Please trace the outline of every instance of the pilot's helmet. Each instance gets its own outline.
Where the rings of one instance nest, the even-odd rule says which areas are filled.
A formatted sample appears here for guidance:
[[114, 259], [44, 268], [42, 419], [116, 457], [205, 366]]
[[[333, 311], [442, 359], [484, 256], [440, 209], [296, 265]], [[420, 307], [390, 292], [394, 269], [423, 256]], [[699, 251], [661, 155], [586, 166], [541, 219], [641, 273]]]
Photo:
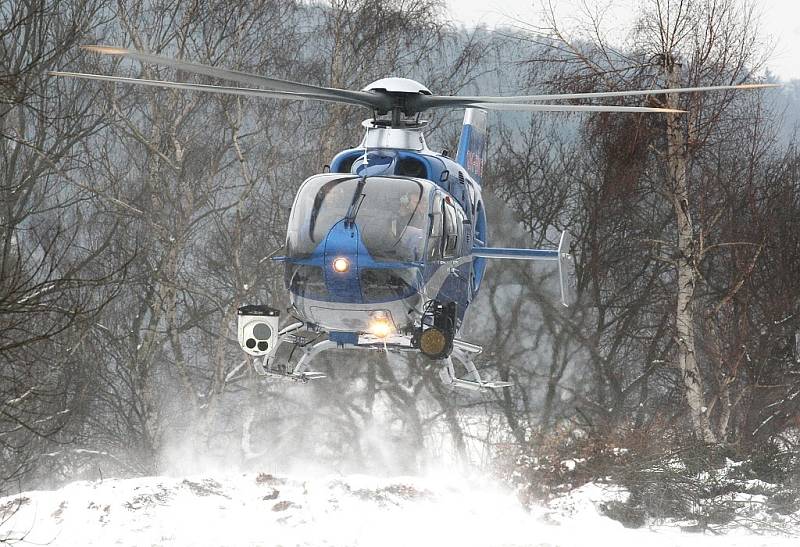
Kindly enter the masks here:
[[407, 191], [402, 194], [399, 199], [400, 209], [405, 212], [409, 212], [413, 211], [416, 207], [417, 203], [417, 199], [411, 191]]

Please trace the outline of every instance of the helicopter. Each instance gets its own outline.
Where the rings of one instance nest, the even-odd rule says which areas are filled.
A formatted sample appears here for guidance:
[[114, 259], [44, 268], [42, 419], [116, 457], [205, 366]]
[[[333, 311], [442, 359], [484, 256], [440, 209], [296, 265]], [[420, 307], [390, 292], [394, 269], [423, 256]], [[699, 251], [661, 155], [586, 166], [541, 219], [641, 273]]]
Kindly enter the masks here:
[[[257, 374], [306, 382], [326, 376], [309, 368], [318, 354], [336, 348], [420, 353], [432, 362], [446, 386], [481, 391], [511, 387], [510, 382], [484, 380], [473, 360], [483, 348], [458, 337], [470, 304], [475, 300], [486, 273], [487, 260], [552, 261], [557, 267], [562, 306], [570, 306], [575, 294], [574, 257], [569, 234], [562, 231], [557, 249], [528, 249], [489, 246], [488, 222], [481, 191], [488, 111], [549, 112], [614, 112], [679, 114], [684, 111], [669, 108], [588, 104], [561, 104], [553, 101], [608, 98], [770, 87], [776, 84], [750, 84], [624, 91], [510, 96], [437, 96], [417, 81], [398, 77], [381, 78], [358, 91], [324, 87], [205, 65], [114, 46], [86, 45], [86, 51], [131, 59], [248, 86], [242, 87], [165, 81], [71, 72], [49, 72], [52, 76], [77, 78], [252, 97], [337, 102], [372, 109], [373, 117], [363, 121], [364, 137], [358, 146], [339, 152], [323, 170], [301, 183], [289, 215], [284, 255], [270, 258], [283, 264], [286, 289], [289, 294], [288, 320], [284, 321], [278, 308], [259, 304], [240, 306], [237, 316], [237, 338], [241, 349], [252, 357]], [[465, 109], [464, 120], [456, 155], [434, 152], [426, 145], [422, 112], [436, 108]], [[278, 350], [290, 345], [289, 358], [279, 359]], [[289, 362], [299, 349], [300, 356], [294, 365]]]

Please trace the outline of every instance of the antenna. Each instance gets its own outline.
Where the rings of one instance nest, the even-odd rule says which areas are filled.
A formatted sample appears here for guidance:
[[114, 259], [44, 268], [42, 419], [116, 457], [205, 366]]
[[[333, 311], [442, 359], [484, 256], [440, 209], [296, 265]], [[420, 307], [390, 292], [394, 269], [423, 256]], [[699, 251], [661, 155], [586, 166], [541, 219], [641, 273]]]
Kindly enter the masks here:
[[371, 125], [365, 125], [366, 130], [365, 134], [364, 143], [364, 152], [363, 159], [364, 165], [368, 165], [368, 152], [369, 136], [369, 132], [371, 128]]

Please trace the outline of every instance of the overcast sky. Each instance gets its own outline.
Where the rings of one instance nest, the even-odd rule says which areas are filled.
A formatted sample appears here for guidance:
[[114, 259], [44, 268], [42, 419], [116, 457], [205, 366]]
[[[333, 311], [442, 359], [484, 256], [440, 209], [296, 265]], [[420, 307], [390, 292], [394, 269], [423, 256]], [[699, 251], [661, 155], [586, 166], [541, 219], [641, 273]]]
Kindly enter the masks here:
[[[800, 79], [800, 0], [757, 0], [757, 4], [762, 13], [762, 35], [765, 40], [771, 40], [775, 47], [767, 65], [770, 70], [785, 80], [792, 79]], [[451, 20], [468, 25], [484, 23], [490, 26], [515, 24], [515, 19], [535, 24], [542, 20], [539, 16], [541, 0], [448, 0]], [[557, 7], [559, 17], [568, 27], [570, 20], [574, 21], [583, 3], [598, 7], [611, 6], [606, 16], [610, 30], [629, 28], [636, 3], [634, 0], [553, 0], [553, 4]]]

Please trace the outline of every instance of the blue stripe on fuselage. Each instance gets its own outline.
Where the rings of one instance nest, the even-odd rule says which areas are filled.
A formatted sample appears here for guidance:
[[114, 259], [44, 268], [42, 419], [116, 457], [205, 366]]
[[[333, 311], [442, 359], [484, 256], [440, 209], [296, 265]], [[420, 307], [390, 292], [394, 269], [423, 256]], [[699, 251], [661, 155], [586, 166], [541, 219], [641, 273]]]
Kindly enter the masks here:
[[[332, 302], [362, 303], [363, 299], [359, 278], [359, 258], [368, 254], [362, 242], [357, 225], [342, 219], [333, 226], [328, 233], [324, 242], [323, 262], [324, 280]], [[343, 258], [349, 262], [349, 269], [344, 272], [338, 272], [333, 269], [333, 261], [338, 258]]]

